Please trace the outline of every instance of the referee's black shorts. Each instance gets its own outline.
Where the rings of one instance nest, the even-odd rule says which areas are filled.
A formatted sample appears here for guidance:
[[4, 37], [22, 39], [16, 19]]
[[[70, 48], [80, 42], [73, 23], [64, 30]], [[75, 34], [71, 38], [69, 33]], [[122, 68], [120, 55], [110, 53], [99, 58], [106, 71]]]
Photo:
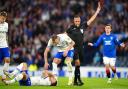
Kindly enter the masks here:
[[82, 62], [84, 59], [84, 49], [83, 44], [82, 46], [76, 47], [74, 47], [74, 60], [78, 60], [78, 59]]

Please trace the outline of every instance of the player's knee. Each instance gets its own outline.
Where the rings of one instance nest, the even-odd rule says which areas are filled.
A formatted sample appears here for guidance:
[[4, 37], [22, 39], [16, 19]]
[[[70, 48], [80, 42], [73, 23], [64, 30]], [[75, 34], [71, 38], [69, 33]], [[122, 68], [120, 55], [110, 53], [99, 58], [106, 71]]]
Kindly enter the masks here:
[[73, 62], [72, 61], [72, 58], [68, 57], [66, 59], [66, 64], [69, 63]]
[[110, 69], [115, 69], [115, 66], [113, 65], [109, 66], [112, 68]]
[[75, 66], [80, 66], [80, 60], [79, 59], [75, 61]]
[[60, 59], [54, 58], [53, 61], [53, 63], [59, 64], [61, 62]]
[[10, 58], [6, 58], [4, 59], [5, 63], [10, 63]]
[[107, 69], [111, 66], [109, 64], [105, 64], [105, 66]]

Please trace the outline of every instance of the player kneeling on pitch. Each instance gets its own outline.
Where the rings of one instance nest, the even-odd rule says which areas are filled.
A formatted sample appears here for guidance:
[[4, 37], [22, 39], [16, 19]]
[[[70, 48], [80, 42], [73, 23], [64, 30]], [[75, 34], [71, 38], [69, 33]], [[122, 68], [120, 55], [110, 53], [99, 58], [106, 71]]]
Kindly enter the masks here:
[[105, 64], [106, 72], [107, 77], [109, 78], [107, 83], [111, 83], [111, 79], [110, 74], [111, 76], [110, 69], [111, 68], [114, 74], [114, 76], [117, 80], [118, 78], [118, 77], [116, 73], [116, 69], [115, 65], [116, 59], [116, 45], [118, 45], [124, 47], [125, 47], [125, 44], [124, 43], [120, 43], [116, 36], [115, 35], [111, 33], [112, 28], [110, 24], [107, 24], [105, 27], [105, 33], [99, 37], [99, 38], [96, 43], [92, 44], [94, 43], [88, 43], [88, 45], [96, 47], [100, 45], [101, 42], [103, 45], [103, 63]]
[[32, 86], [36, 85], [45, 86], [56, 86], [57, 85], [57, 81], [56, 76], [49, 72], [47, 71], [49, 70], [44, 70], [44, 73], [43, 71], [42, 76], [36, 76], [30, 77], [28, 73], [28, 71], [27, 64], [25, 63], [21, 63], [21, 64], [17, 66], [17, 67], [14, 71], [10, 73], [6, 72], [5, 74], [10, 78], [14, 78], [10, 80], [4, 80], [3, 82], [6, 84], [12, 84], [16, 82], [19, 82], [19, 85], [24, 86]]

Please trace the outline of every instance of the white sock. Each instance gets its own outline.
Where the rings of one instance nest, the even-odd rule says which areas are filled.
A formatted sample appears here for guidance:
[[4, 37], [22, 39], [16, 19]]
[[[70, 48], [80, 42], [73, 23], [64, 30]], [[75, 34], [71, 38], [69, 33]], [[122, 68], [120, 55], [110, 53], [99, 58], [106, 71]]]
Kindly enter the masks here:
[[53, 70], [52, 68], [52, 73], [57, 76], [58, 75], [58, 71], [57, 64], [53, 62], [52, 64]]
[[11, 78], [17, 75], [20, 71], [17, 69], [16, 68], [13, 72], [9, 73], [9, 77]]
[[73, 76], [72, 71], [68, 71], [69, 75], [69, 80], [70, 82], [73, 78]]
[[4, 73], [4, 71], [8, 71], [9, 67], [9, 64], [11, 63], [5, 63], [3, 67], [2, 74], [2, 78], [5, 78], [6, 76]]
[[2, 79], [6, 79], [6, 75], [4, 73], [2, 69], [1, 73]]
[[11, 84], [17, 82], [15, 81], [19, 81], [23, 79], [23, 75], [22, 74], [18, 74], [20, 75], [17, 75], [14, 79], [6, 81], [4, 81], [8, 84]]
[[67, 68], [69, 75], [69, 81], [73, 79], [73, 75], [72, 71], [73, 71], [71, 62], [69, 63], [65, 63], [67, 64]]
[[3, 71], [8, 71], [9, 67], [9, 64], [11, 63], [5, 63], [3, 67]]

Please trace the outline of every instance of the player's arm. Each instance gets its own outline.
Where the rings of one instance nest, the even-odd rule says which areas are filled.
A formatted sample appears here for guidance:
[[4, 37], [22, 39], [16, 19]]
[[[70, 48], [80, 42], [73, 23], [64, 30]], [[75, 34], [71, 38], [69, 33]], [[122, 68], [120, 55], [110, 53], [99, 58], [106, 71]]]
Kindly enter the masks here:
[[52, 73], [48, 72], [48, 76], [50, 77], [54, 77], [54, 75]]
[[71, 47], [72, 49], [75, 44], [75, 41], [74, 43], [73, 39], [66, 50], [68, 51], [71, 50]]
[[97, 16], [101, 9], [100, 1], [99, 3], [98, 1], [98, 6], [96, 11], [92, 17], [87, 21], [87, 25], [89, 26], [94, 20]]
[[120, 42], [116, 36], [115, 37], [115, 43], [120, 46], [123, 47], [125, 47], [125, 44]]
[[50, 51], [51, 45], [52, 47], [52, 43], [51, 39], [50, 39], [46, 48], [44, 52], [44, 62], [45, 60], [44, 68], [47, 69], [48, 69], [49, 64], [48, 63], [48, 54]]
[[67, 56], [68, 51], [72, 49], [75, 44], [75, 43], [69, 36], [68, 42], [70, 42], [70, 43], [66, 50], [63, 54], [65, 56]]
[[102, 41], [102, 36], [100, 36], [96, 42], [97, 43], [92, 44], [94, 43], [88, 43], [89, 46], [93, 46], [96, 47], [100, 45]]
[[48, 69], [49, 64], [48, 63], [48, 53], [50, 50], [49, 46], [48, 48], [47, 46], [44, 52], [44, 62], [45, 60], [44, 68], [47, 69]]

